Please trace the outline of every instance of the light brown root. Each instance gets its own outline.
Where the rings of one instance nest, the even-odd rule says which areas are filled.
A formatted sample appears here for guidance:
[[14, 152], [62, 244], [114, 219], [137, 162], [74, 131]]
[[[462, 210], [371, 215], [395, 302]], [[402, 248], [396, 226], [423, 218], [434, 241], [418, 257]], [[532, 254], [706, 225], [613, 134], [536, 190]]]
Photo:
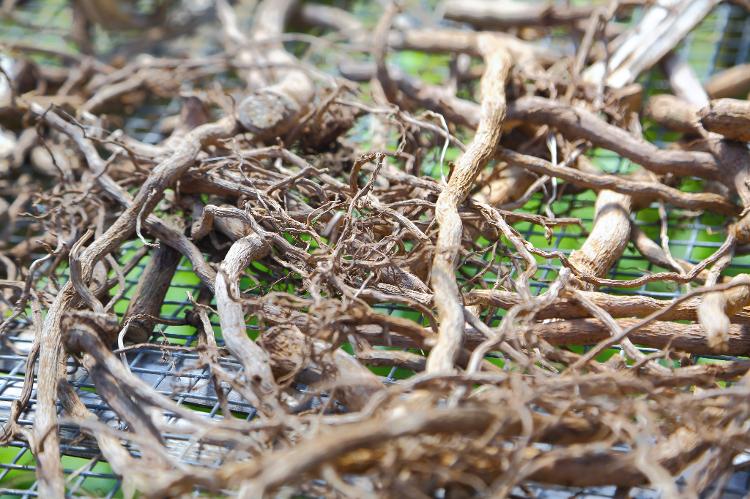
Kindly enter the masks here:
[[[701, 300], [697, 297], [674, 305], [670, 300], [662, 300], [636, 295], [619, 295], [590, 291], [583, 291], [586, 298], [605, 310], [614, 317], [645, 317], [658, 311], [667, 310], [660, 318], [666, 320], [686, 320], [695, 321], [697, 317], [697, 309]], [[510, 291], [490, 290], [473, 290], [466, 295], [466, 304], [479, 303], [486, 306], [494, 306], [507, 309], [523, 301], [522, 297], [516, 293]], [[550, 319], [554, 318], [569, 319], [590, 317], [590, 313], [570, 298], [560, 298], [537, 312], [537, 319]], [[750, 311], [736, 307], [730, 315], [732, 322], [742, 324], [750, 324]]]
[[743, 274], [733, 277], [730, 283], [734, 284], [745, 283], [749, 285], [731, 289], [727, 291], [707, 294], [703, 299], [697, 309], [697, 317], [701, 326], [706, 333], [710, 347], [720, 352], [725, 352], [729, 349], [730, 335], [730, 316], [735, 314], [750, 302], [750, 276]]
[[239, 280], [242, 272], [251, 262], [264, 256], [270, 249], [269, 243], [261, 236], [254, 232], [234, 242], [222, 263], [216, 278], [215, 293], [222, 334], [228, 349], [243, 366], [245, 376], [256, 393], [258, 398], [250, 401], [263, 412], [269, 415], [273, 412], [274, 406], [273, 401], [277, 395], [278, 390], [270, 366], [270, 359], [267, 353], [247, 336], [243, 307], [239, 299]]
[[740, 64], [719, 72], [709, 78], [705, 85], [706, 91], [712, 99], [729, 98], [735, 98], [746, 95], [750, 90], [750, 64]]
[[606, 189], [612, 192], [629, 195], [631, 199], [641, 205], [653, 200], [661, 200], [682, 208], [691, 209], [710, 209], [725, 214], [737, 214], [739, 209], [722, 195], [710, 193], [686, 193], [655, 181], [643, 180], [645, 176], [642, 172], [628, 177], [577, 170], [563, 165], [553, 165], [545, 160], [537, 157], [522, 154], [502, 148], [498, 152], [497, 157], [511, 164], [541, 175], [555, 176], [582, 187], [598, 189]]
[[129, 324], [125, 338], [135, 343], [142, 343], [148, 341], [155, 324], [154, 317], [159, 317], [164, 299], [170, 286], [181, 257], [180, 253], [162, 243], [153, 253], [140, 276], [136, 289], [123, 318], [123, 324]]
[[668, 129], [690, 134], [699, 134], [700, 123], [700, 119], [695, 108], [688, 103], [677, 97], [667, 94], [659, 94], [651, 97], [644, 111], [645, 115], [660, 125]]
[[[699, 324], [684, 324], [662, 321], [657, 321], [638, 328], [627, 335], [634, 344], [651, 348], [666, 349], [670, 348], [676, 351], [687, 352], [699, 355], [711, 355], [717, 353], [714, 341]], [[611, 336], [609, 325], [597, 319], [573, 319], [564, 321], [554, 321], [547, 323], [534, 325], [530, 330], [531, 334], [535, 334], [554, 345], [594, 345]], [[747, 325], [733, 325], [727, 324], [724, 353], [732, 355], [746, 355], [750, 350], [750, 332]], [[626, 329], [638, 323], [637, 319], [617, 319], [620, 329]]]
[[457, 251], [461, 244], [463, 225], [457, 209], [469, 194], [475, 178], [493, 155], [501, 133], [506, 110], [505, 95], [505, 83], [510, 71], [511, 59], [506, 48], [491, 37], [480, 39], [479, 46], [485, 59], [486, 69], [481, 83], [482, 101], [481, 119], [474, 138], [464, 154], [459, 159], [447, 186], [439, 195], [435, 209], [435, 216], [439, 229], [431, 273], [431, 281], [440, 323], [439, 338], [427, 361], [427, 372], [449, 372], [453, 370], [456, 357], [462, 341], [464, 320], [463, 308], [459, 301], [455, 272]]
[[[632, 224], [630, 237], [631, 241], [635, 247], [644, 258], [653, 264], [679, 273], [688, 272], [692, 269], [692, 264], [688, 261], [671, 258], [660, 245], [653, 240], [639, 227], [636, 224]], [[704, 282], [707, 276], [707, 272], [703, 271], [695, 278], [700, 282]]]
[[[259, 5], [253, 27], [251, 39], [247, 39], [239, 29], [231, 7], [223, 1], [221, 5], [221, 17], [229, 38], [240, 45], [239, 62], [251, 62], [257, 64], [261, 60], [272, 67], [265, 72], [256, 70], [248, 72], [246, 78], [252, 92], [239, 103], [237, 111], [239, 121], [245, 129], [255, 134], [263, 141], [283, 136], [297, 125], [298, 120], [307, 112], [315, 96], [315, 87], [309, 75], [294, 66], [299, 66], [299, 61], [285, 50], [282, 43], [278, 39], [284, 31], [286, 20], [293, 12], [296, 2], [292, 0], [264, 1]], [[250, 46], [260, 42], [267, 44], [262, 50]]]
[[711, 101], [709, 105], [699, 111], [700, 122], [706, 130], [723, 135], [728, 139], [746, 142], [750, 139], [750, 104], [746, 101], [731, 99], [720, 99]]
[[562, 24], [569, 24], [588, 19], [592, 15], [593, 8], [589, 6], [577, 7], [562, 7], [543, 5], [528, 5], [521, 2], [511, 1], [489, 2], [470, 0], [468, 1], [450, 1], [446, 3], [444, 15], [446, 19], [466, 23], [481, 29], [499, 31], [521, 26], [552, 26]]
[[475, 199], [481, 202], [485, 202], [493, 206], [500, 206], [514, 201], [523, 196], [527, 189], [532, 186], [537, 178], [524, 169], [514, 165], [507, 165], [481, 189], [479, 193], [475, 195]]
[[684, 58], [674, 52], [663, 60], [662, 67], [668, 77], [670, 86], [676, 96], [684, 102], [691, 104], [693, 106], [701, 107], [708, 103], [709, 97], [700, 80], [697, 74]]
[[596, 276], [605, 276], [622, 255], [628, 243], [630, 234], [630, 212], [632, 205], [632, 197], [607, 190], [599, 191], [595, 204], [594, 225], [589, 235], [579, 250], [575, 250], [570, 257], [571, 264]]
[[711, 179], [724, 177], [725, 169], [720, 161], [709, 153], [659, 149], [657, 146], [614, 125], [609, 124], [588, 110], [539, 97], [523, 97], [508, 105], [507, 121], [523, 120], [540, 125], [547, 124], [556, 129], [569, 140], [585, 139], [600, 147], [613, 151], [655, 173], [660, 174], [672, 173], [677, 175], [696, 176]]

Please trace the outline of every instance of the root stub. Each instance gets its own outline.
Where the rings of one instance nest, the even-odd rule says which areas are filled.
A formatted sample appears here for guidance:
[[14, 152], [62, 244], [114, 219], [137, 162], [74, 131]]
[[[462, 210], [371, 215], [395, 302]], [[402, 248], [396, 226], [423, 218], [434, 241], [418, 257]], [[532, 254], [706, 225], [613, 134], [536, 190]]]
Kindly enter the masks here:
[[270, 138], [282, 136], [294, 126], [294, 120], [299, 114], [299, 106], [296, 101], [282, 94], [266, 89], [250, 95], [241, 102], [238, 107], [238, 120], [245, 129], [263, 138]]
[[745, 142], [750, 141], [750, 102], [732, 99], [718, 99], [710, 103], [708, 107], [701, 109], [699, 113], [701, 122], [704, 128], [709, 131], [721, 134], [729, 139]]

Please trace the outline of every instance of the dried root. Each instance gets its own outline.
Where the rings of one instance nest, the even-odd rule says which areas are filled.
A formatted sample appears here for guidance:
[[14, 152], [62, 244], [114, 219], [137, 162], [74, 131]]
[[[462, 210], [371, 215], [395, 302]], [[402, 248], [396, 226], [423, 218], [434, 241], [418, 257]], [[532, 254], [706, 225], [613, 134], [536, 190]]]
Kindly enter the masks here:
[[[702, 495], [747, 447], [748, 393], [743, 383], [750, 361], [738, 357], [704, 364], [698, 356], [750, 354], [750, 278], [730, 267], [750, 243], [750, 189], [746, 103], [723, 98], [747, 91], [743, 67], [717, 76], [702, 90], [690, 70], [668, 55], [715, 2], [674, 1], [668, 17], [657, 15], [664, 6], [618, 2], [609, 7], [526, 6], [512, 2], [450, 2], [443, 10], [453, 29], [410, 25], [430, 16], [406, 14], [389, 4], [376, 26], [336, 7], [265, 0], [253, 10], [221, 0], [210, 14], [173, 26], [171, 2], [128, 20], [122, 5], [73, 2], [71, 38], [88, 57], [49, 49], [32, 61], [41, 48], [15, 43], [0, 76], [0, 213], [5, 237], [0, 244], [0, 332], [5, 340], [32, 337], [22, 392], [10, 408], [2, 442], [26, 439], [36, 458], [40, 496], [63, 497], [67, 485], [61, 459], [69, 425], [78, 428], [123, 480], [124, 492], [152, 497], [231, 493], [246, 497], [280, 494], [327, 496], [509, 496], [532, 481], [569, 486], [650, 486], [676, 496], [676, 478], [691, 468], [690, 494]], [[211, 417], [150, 386], [127, 362], [143, 351], [190, 353], [222, 416]], [[670, 225], [704, 212], [723, 220], [716, 251], [698, 262], [670, 252]], [[117, 47], [122, 56], [98, 54], [94, 26], [126, 36], [136, 26], [148, 27], [148, 36]], [[676, 95], [655, 95], [640, 109], [646, 90], [633, 81], [661, 61]], [[603, 148], [639, 166], [633, 174], [605, 173], [586, 155]], [[72, 383], [71, 365], [86, 371], [106, 412], [93, 413]], [[178, 315], [165, 317], [172, 282], [192, 271], [195, 284]], [[640, 133], [643, 120], [683, 133], [685, 141], [660, 148]], [[439, 75], [396, 67], [416, 51], [441, 62]], [[536, 43], [549, 26], [576, 39], [576, 53]], [[199, 27], [213, 56], [185, 50], [174, 37]], [[573, 192], [597, 201], [573, 217], [559, 210]], [[611, 19], [645, 7], [641, 28], [622, 31]], [[636, 219], [648, 207], [658, 212], [662, 230], [657, 240]], [[621, 291], [648, 285], [674, 290], [673, 299], [657, 299]], [[160, 325], [195, 328], [191, 341], [178, 342]], [[576, 231], [586, 240], [574, 247], [556, 244]], [[630, 245], [642, 258], [630, 269], [623, 259]], [[688, 176], [704, 181], [702, 192], [682, 187]], [[143, 121], [153, 126], [149, 135], [137, 131]], [[165, 100], [182, 104], [181, 112], [165, 107]], [[645, 271], [648, 262], [666, 270]]]

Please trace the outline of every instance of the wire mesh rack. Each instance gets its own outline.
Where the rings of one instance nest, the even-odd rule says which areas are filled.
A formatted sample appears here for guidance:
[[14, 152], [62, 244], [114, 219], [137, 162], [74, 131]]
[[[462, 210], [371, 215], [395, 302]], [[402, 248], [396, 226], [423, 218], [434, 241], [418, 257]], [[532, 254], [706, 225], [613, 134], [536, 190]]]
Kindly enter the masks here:
[[[197, 354], [173, 349], [147, 348], [125, 354], [126, 363], [134, 374], [181, 405], [211, 418], [223, 418], [218, 396], [212, 385], [207, 368], [201, 367]], [[723, 68], [750, 61], [750, 17], [739, 7], [721, 4], [682, 44], [679, 52], [703, 80]], [[63, 426], [60, 431], [68, 496], [121, 497], [121, 482], [103, 459], [93, 440], [72, 427]], [[723, 218], [710, 214], [687, 216], [669, 212], [669, 246], [674, 256], [696, 263], [713, 253], [723, 242], [726, 227]], [[526, 239], [541, 248], [559, 250], [566, 254], [579, 247], [591, 226], [595, 195], [589, 191], [579, 194], [563, 194], [552, 208], [557, 215], [582, 218], [583, 228], [563, 226], [546, 235], [530, 224], [520, 224], [516, 226]], [[0, 422], [7, 421], [11, 404], [19, 394], [22, 386], [26, 359], [33, 335], [29, 323], [20, 319], [0, 347]], [[16, 441], [0, 450], [0, 497], [37, 497], [34, 458], [26, 442]], [[161, 311], [164, 319], [181, 319], [191, 306], [186, 293], [196, 294], [199, 284], [187, 262], [181, 262]], [[71, 362], [68, 371], [69, 380], [83, 402], [101, 421], [114, 427], [126, 427], [98, 396], [86, 369]], [[198, 447], [183, 436], [164, 435], [169, 451], [187, 463], [205, 466], [218, 466], [229, 449]], [[517, 494], [541, 497], [615, 497], [616, 488], [571, 489], [530, 484], [528, 489]], [[196, 345], [198, 335], [191, 326], [158, 326], [150, 339], [152, 343], [188, 347]], [[630, 247], [610, 274], [611, 278], [630, 278], [658, 270]], [[591, 156], [603, 170], [613, 173], [628, 172], [634, 165], [607, 150], [594, 150]], [[157, 143], [162, 137], [155, 125], [159, 120], [134, 118], [128, 124], [128, 132], [146, 142]], [[609, 291], [664, 298], [676, 297], [683, 291], [678, 285], [651, 283], [635, 289]], [[720, 492], [721, 497], [745, 497], [750, 489], [750, 471], [734, 474]], [[125, 278], [126, 287], [114, 310], [122, 316], [146, 262], [144, 257]], [[657, 208], [653, 206], [638, 212], [635, 220], [653, 239], [658, 239], [660, 224]], [[229, 405], [235, 417], [254, 418], [255, 410], [227, 386], [225, 390]], [[541, 264], [532, 286], [539, 293], [554, 279], [559, 268], [552, 260]], [[668, 91], [667, 84], [659, 70], [654, 68], [642, 81], [649, 94]], [[649, 139], [660, 145], [670, 142], [670, 135], [663, 130], [647, 126], [644, 132]], [[750, 270], [750, 255], [735, 257], [727, 273], [735, 274]], [[30, 427], [34, 419], [35, 397], [32, 393], [31, 403], [18, 422]], [[396, 383], [406, 373], [388, 368], [381, 372], [385, 383]], [[118, 263], [124, 265], [137, 255], [137, 246], [132, 244], [122, 250]], [[544, 206], [542, 197], [535, 197], [523, 209], [542, 213]], [[414, 312], [395, 305], [380, 308], [384, 313], [407, 314]], [[164, 116], [174, 114], [180, 105], [175, 101], [160, 109]], [[240, 365], [226, 357], [222, 362], [226, 369], [240, 373]], [[656, 490], [638, 489], [633, 492], [640, 497], [658, 497]], [[259, 326], [250, 320], [247, 327], [251, 336], [258, 334]], [[173, 414], [164, 414], [168, 421], [179, 425], [179, 419]], [[220, 335], [217, 317], [210, 317], [219, 339]], [[703, 356], [706, 361], [720, 361], [729, 357]], [[262, 269], [257, 270], [262, 282]]]

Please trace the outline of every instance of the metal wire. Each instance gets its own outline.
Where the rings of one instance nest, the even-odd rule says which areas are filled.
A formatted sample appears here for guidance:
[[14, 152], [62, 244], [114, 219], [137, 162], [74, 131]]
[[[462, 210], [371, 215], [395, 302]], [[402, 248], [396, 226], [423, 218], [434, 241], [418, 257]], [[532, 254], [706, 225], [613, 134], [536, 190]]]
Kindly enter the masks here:
[[[213, 418], [223, 418], [220, 405], [206, 369], [199, 366], [197, 355], [185, 352], [168, 352], [155, 348], [127, 354], [127, 361], [131, 371], [159, 391], [182, 405]], [[743, 9], [722, 4], [684, 43], [680, 51], [703, 80], [720, 69], [750, 61], [750, 21]], [[120, 482], [103, 459], [92, 439], [83, 435], [74, 428], [62, 428], [62, 452], [69, 496], [113, 497], [120, 494]], [[707, 214], [697, 217], [683, 217], [669, 213], [670, 247], [674, 255], [696, 263], [715, 251], [722, 243], [722, 218]], [[11, 403], [20, 393], [24, 372], [24, 365], [31, 340], [26, 323], [22, 320], [0, 348], [0, 422], [7, 421]], [[26, 442], [17, 441], [0, 450], [0, 497], [37, 497], [34, 459]], [[125, 427], [97, 395], [93, 383], [84, 369], [71, 363], [69, 367], [69, 379], [83, 402], [100, 420], [116, 427]], [[554, 230], [549, 244], [542, 232], [532, 225], [518, 224], [519, 231], [536, 246], [568, 253], [581, 245], [586, 233], [579, 228], [564, 226]], [[227, 449], [195, 446], [181, 435], [164, 435], [167, 448], [185, 462], [203, 466], [219, 466]], [[162, 317], [179, 320], [190, 307], [185, 294], [198, 288], [185, 277], [193, 273], [184, 261], [179, 268], [162, 310]], [[552, 206], [557, 216], [576, 216], [582, 219], [587, 230], [592, 224], [594, 196], [590, 191], [579, 195], [564, 195]], [[580, 489], [530, 486], [528, 491], [516, 490], [517, 495], [532, 493], [539, 498], [586, 497], [614, 497], [615, 487]], [[628, 251], [611, 272], [610, 277], [620, 279], [636, 277], [656, 269], [633, 251]], [[150, 341], [193, 346], [197, 340], [194, 328], [186, 326], [159, 326]], [[147, 142], [157, 142], [162, 138], [155, 124], [160, 120], [132, 119], [127, 126], [127, 132]], [[681, 293], [680, 287], [662, 283], [651, 283], [636, 289], [610, 291], [664, 298], [675, 297]], [[609, 151], [597, 150], [592, 153], [593, 160], [606, 171], [622, 173], [634, 166]], [[744, 497], [750, 489], [750, 472], [736, 473], [721, 491], [722, 497]], [[560, 269], [555, 261], [543, 262], [532, 286], [536, 292], [542, 292]], [[636, 222], [652, 236], [658, 237], [659, 223], [655, 206], [639, 212]], [[254, 417], [254, 409], [225, 386], [233, 413], [250, 419]], [[145, 263], [141, 262], [126, 278], [126, 290], [116, 311], [123, 312]], [[642, 81], [649, 92], [663, 92], [668, 88], [659, 70], [654, 70]], [[727, 273], [732, 274], [750, 270], [750, 255], [735, 258]], [[32, 426], [36, 401], [33, 393], [29, 408], [20, 418], [21, 425]], [[645, 130], [651, 140], [662, 145], [669, 141], [662, 130]], [[164, 116], [178, 111], [179, 103], [175, 100], [160, 110]], [[410, 313], [407, 309], [394, 305], [379, 308], [389, 313]], [[398, 383], [398, 369], [383, 374], [385, 382]], [[525, 207], [543, 211], [544, 201], [536, 197]], [[655, 490], [639, 489], [634, 492], [639, 497], [657, 497]], [[239, 372], [240, 366], [230, 359], [224, 359], [224, 367]], [[123, 249], [120, 263], [124, 264], [134, 246]], [[247, 331], [257, 335], [258, 326], [250, 323]], [[220, 337], [217, 318], [211, 317], [212, 324]], [[707, 359], [729, 359], [722, 356], [702, 356]]]

